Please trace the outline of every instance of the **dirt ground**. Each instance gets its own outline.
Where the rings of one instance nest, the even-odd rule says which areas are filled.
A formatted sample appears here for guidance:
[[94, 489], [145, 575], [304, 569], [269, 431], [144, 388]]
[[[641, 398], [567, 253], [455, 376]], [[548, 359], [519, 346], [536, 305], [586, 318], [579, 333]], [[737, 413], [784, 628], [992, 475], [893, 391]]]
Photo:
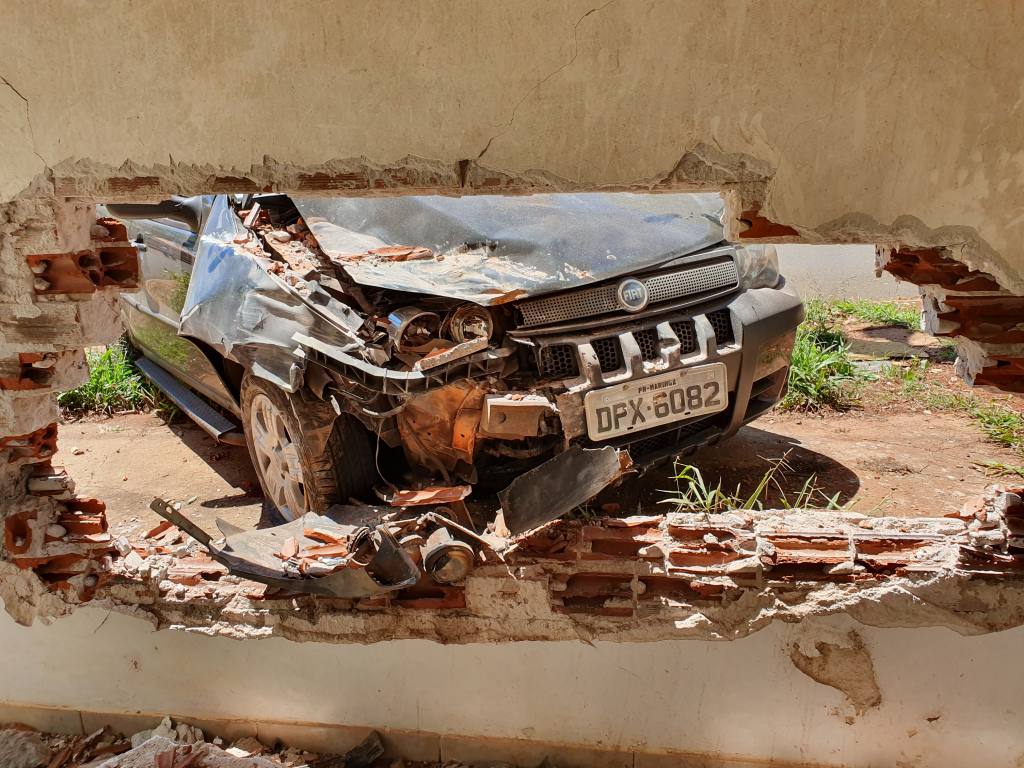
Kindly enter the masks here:
[[137, 527], [151, 527], [161, 519], [148, 508], [156, 496], [183, 503], [183, 511], [213, 533], [216, 517], [247, 527], [255, 525], [260, 519], [262, 494], [246, 449], [218, 443], [183, 416], [170, 426], [155, 414], [136, 413], [74, 422], [61, 426], [56, 463], [64, 465], [75, 482], [78, 496], [100, 498], [106, 502], [108, 521], [118, 534]]
[[[978, 464], [989, 460], [1017, 466], [1022, 460], [1012, 451], [989, 442], [975, 421], [960, 412], [930, 412], [917, 403], [892, 398], [886, 381], [867, 386], [862, 407], [844, 413], [806, 414], [773, 412], [740, 431], [736, 436], [691, 458], [708, 483], [731, 491], [738, 485], [749, 493], [776, 459], [785, 456], [790, 469], [778, 477], [782, 488], [774, 488], [767, 499], [772, 505], [793, 498], [811, 475], [822, 493], [866, 515], [930, 516], [951, 513], [993, 481]], [[183, 510], [212, 532], [217, 516], [244, 527], [257, 525], [261, 515], [260, 491], [246, 449], [218, 444], [185, 419], [168, 426], [153, 414], [126, 414], [110, 418], [73, 422], [61, 428], [58, 460], [75, 479], [80, 495], [105, 499], [113, 531], [153, 526], [160, 519], [147, 507], [156, 495], [183, 503]], [[675, 486], [672, 465], [664, 465], [604, 493], [594, 506], [621, 514], [672, 508], [660, 503]], [[929, 375], [950, 388], [968, 390], [954, 379], [951, 364], [935, 365]]]

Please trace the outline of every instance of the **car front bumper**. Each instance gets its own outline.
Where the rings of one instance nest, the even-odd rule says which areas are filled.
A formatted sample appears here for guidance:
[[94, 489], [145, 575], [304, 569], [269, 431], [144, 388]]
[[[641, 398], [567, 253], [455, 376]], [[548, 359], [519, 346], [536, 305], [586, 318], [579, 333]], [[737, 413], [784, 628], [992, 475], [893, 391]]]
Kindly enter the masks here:
[[[673, 455], [691, 453], [699, 447], [732, 435], [742, 426], [768, 410], [784, 395], [796, 329], [804, 317], [803, 303], [793, 287], [784, 282], [776, 288], [750, 289], [723, 300], [692, 309], [683, 317], [669, 316], [650, 319], [645, 325], [649, 328], [677, 327], [678, 323], [690, 320], [696, 337], [692, 352], [680, 354], [662, 335], [661, 353], [646, 361], [639, 355], [635, 341], [642, 328], [625, 326], [617, 329], [623, 350], [621, 367], [617, 371], [602, 372], [600, 364], [587, 366], [588, 356], [593, 354], [594, 341], [587, 337], [563, 337], [545, 340], [546, 344], [573, 343], [580, 347], [581, 376], [566, 382], [567, 390], [555, 397], [562, 433], [568, 443], [579, 443], [587, 447], [607, 445], [628, 449], [637, 465], [649, 465]], [[728, 408], [718, 413], [677, 422], [602, 442], [591, 441], [587, 433], [583, 397], [594, 389], [657, 374], [719, 362], [726, 366], [729, 397]], [[729, 325], [723, 325], [722, 317], [729, 318]]]

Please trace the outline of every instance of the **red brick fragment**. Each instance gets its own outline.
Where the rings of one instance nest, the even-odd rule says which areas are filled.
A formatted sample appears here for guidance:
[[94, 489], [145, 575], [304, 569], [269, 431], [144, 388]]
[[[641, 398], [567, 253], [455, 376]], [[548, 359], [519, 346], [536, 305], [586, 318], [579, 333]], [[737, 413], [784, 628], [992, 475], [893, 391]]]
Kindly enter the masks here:
[[8, 449], [10, 453], [8, 459], [9, 463], [24, 459], [48, 459], [56, 453], [57, 430], [57, 423], [53, 423], [27, 434], [0, 438], [0, 450]]
[[168, 570], [167, 578], [171, 581], [188, 586], [195, 586], [205, 581], [214, 581], [227, 574], [228, 570], [225, 566], [203, 555], [197, 555], [191, 557], [176, 559]]
[[73, 294], [83, 294], [110, 287], [133, 290], [138, 288], [139, 266], [137, 250], [132, 245], [119, 246], [106, 246], [99, 249], [57, 254], [35, 254], [27, 257], [28, 265], [36, 276], [35, 290], [38, 295]]
[[145, 539], [151, 539], [163, 533], [172, 527], [174, 524], [167, 520], [163, 520], [143, 535]]
[[108, 233], [105, 235], [98, 235], [96, 229], [93, 229], [92, 238], [93, 242], [111, 243], [122, 243], [128, 241], [127, 229], [125, 224], [117, 219], [110, 217], [99, 217], [96, 221], [97, 225]]
[[919, 285], [936, 285], [951, 290], [971, 292], [976, 291], [997, 291], [1001, 288], [995, 278], [988, 274], [971, 268], [967, 265], [948, 256], [943, 248], [918, 249], [902, 248], [891, 253], [884, 269], [899, 279]]
[[38, 367], [34, 364], [43, 361], [44, 355], [36, 353], [19, 353], [17, 365], [3, 365], [0, 369], [0, 390], [17, 391], [22, 391], [46, 388], [51, 380], [53, 372], [52, 367]]
[[1020, 320], [1024, 315], [1024, 297], [1007, 295], [999, 296], [955, 296], [949, 295], [942, 301], [950, 310], [937, 315], [940, 319], [954, 322], [957, 327], [947, 335], [956, 336], [964, 336], [978, 342], [1009, 344], [1024, 342], [1024, 332]]
[[760, 239], [784, 237], [799, 237], [799, 232], [790, 226], [774, 222], [760, 215], [760, 208], [755, 208], [743, 212], [740, 216], [740, 221], [745, 227], [738, 236], [742, 239]]
[[36, 513], [29, 511], [8, 515], [4, 520], [4, 548], [11, 556], [18, 556], [28, 551], [32, 544], [32, 531], [30, 523], [36, 519]]
[[997, 357], [992, 358], [993, 364], [984, 367], [975, 377], [975, 384], [992, 386], [1004, 391], [1018, 393], [1024, 392], [1024, 358]]

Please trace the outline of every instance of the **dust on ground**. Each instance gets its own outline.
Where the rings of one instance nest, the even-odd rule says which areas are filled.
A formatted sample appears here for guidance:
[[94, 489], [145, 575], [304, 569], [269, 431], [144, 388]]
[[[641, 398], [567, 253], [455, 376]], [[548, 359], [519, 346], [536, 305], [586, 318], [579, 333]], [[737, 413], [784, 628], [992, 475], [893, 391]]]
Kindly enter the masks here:
[[74, 481], [78, 496], [99, 498], [106, 502], [108, 521], [115, 532], [122, 533], [135, 528], [150, 528], [162, 519], [148, 508], [155, 497], [182, 502], [184, 512], [207, 530], [216, 532], [215, 520], [219, 517], [242, 527], [254, 527], [261, 517], [262, 493], [246, 448], [220, 444], [185, 417], [169, 425], [154, 413], [132, 413], [77, 421], [60, 426], [56, 463], [65, 466]]
[[[767, 495], [767, 506], [781, 506], [795, 498], [810, 477], [820, 490], [818, 502], [837, 494], [838, 502], [868, 515], [935, 516], [954, 512], [969, 498], [977, 495], [994, 479], [986, 473], [983, 462], [1022, 463], [1016, 452], [988, 441], [976, 421], [961, 411], [930, 411], [919, 402], [899, 397], [890, 381], [883, 379], [865, 384], [861, 407], [846, 412], [813, 414], [771, 412], [723, 443], [706, 449], [687, 460], [700, 468], [706, 483], [749, 493], [775, 460], [785, 456], [788, 467]], [[262, 501], [257, 480], [245, 448], [218, 444], [188, 420], [168, 425], [154, 414], [127, 414], [105, 419], [74, 422], [61, 427], [58, 463], [64, 463], [82, 496], [106, 500], [109, 520], [115, 532], [154, 526], [160, 519], [147, 508], [155, 496], [182, 502], [184, 511], [211, 532], [218, 517], [245, 528], [254, 526], [260, 521]], [[595, 507], [616, 514], [671, 510], [671, 505], [659, 504], [675, 487], [671, 462], [603, 493]], [[950, 391], [979, 394], [956, 379], [951, 363], [933, 365], [926, 375]]]

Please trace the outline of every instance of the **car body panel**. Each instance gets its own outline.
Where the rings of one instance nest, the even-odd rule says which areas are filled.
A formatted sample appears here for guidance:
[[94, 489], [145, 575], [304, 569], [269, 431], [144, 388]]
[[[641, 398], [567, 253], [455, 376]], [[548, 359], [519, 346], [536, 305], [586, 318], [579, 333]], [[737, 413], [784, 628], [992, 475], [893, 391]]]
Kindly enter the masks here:
[[301, 385], [304, 360], [295, 356], [295, 334], [308, 335], [340, 353], [357, 346], [354, 334], [345, 328], [344, 319], [351, 316], [354, 327], [362, 326], [363, 319], [324, 293], [319, 306], [309, 299], [311, 288], [305, 294], [267, 270], [267, 265], [245, 249], [246, 230], [225, 196], [221, 195], [213, 202], [197, 252], [195, 264], [181, 317], [179, 332], [182, 336], [202, 341], [220, 354], [289, 392], [293, 392]]
[[179, 334], [181, 314], [190, 285], [195, 259], [201, 236], [178, 222], [165, 220], [137, 219], [125, 221], [130, 235], [138, 249], [142, 279], [140, 291], [120, 294], [123, 321], [131, 341], [144, 355], [172, 373], [184, 383], [233, 413], [237, 413], [237, 401], [206, 353], [193, 341]]
[[[577, 194], [542, 194], [514, 197], [486, 196], [467, 197], [417, 196], [390, 198], [291, 198], [322, 248], [359, 284], [493, 305], [515, 298], [544, 295], [651, 268], [722, 242], [724, 202], [718, 193], [684, 194], [581, 193]], [[427, 249], [426, 258], [399, 260], [371, 253], [396, 246], [413, 246]]]

